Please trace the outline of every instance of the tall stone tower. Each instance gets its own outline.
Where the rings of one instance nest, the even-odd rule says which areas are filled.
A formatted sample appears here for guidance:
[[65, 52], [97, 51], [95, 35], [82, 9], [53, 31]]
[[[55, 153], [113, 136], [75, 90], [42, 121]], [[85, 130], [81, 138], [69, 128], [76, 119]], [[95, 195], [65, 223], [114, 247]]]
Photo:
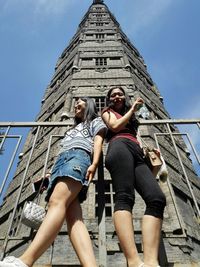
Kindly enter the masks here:
[[[66, 127], [50, 127], [32, 128], [29, 133], [18, 164], [16, 172], [3, 200], [0, 212], [0, 248], [2, 253], [16, 255], [20, 255], [30, 242], [34, 235], [34, 231], [21, 224], [21, 215], [25, 202], [34, 198], [31, 182], [39, 177], [53, 165], [55, 156], [58, 152], [59, 136], [63, 135], [68, 125], [72, 124], [73, 106], [76, 98], [87, 95], [94, 98], [98, 107], [99, 111], [105, 106], [105, 96], [109, 88], [115, 85], [119, 85], [126, 89], [132, 99], [139, 95], [145, 100], [149, 113], [148, 119], [155, 120], [169, 119], [169, 115], [163, 105], [163, 99], [148, 72], [143, 58], [121, 29], [119, 24], [114, 16], [109, 10], [103, 0], [94, 0], [80, 23], [76, 33], [57, 61], [54, 74], [45, 92], [40, 112], [37, 117], [37, 122], [65, 122]], [[168, 167], [169, 175], [167, 182], [158, 181], [167, 198], [167, 205], [164, 216], [163, 231], [159, 255], [161, 266], [200, 266], [200, 233], [199, 224], [200, 182], [194, 170], [185, 144], [182, 138], [178, 135], [171, 139], [174, 133], [178, 133], [177, 128], [172, 125], [156, 125], [140, 125], [140, 134], [147, 143], [155, 144], [155, 133], [159, 134], [157, 140]], [[114, 192], [108, 172], [101, 165], [97, 174], [89, 189], [87, 200], [83, 204], [83, 211], [84, 219], [92, 239], [96, 256], [100, 266], [109, 267], [125, 267], [126, 263], [115, 232], [112, 220]], [[73, 250], [68, 237], [66, 225], [64, 225], [55, 241], [45, 254], [36, 263], [41, 266], [81, 266]], [[136, 241], [139, 253], [143, 253], [141, 237], [141, 220], [144, 210], [144, 203], [140, 197], [136, 194], [136, 204], [133, 211]], [[50, 136], [52, 136], [50, 150], [48, 151]], [[40, 204], [44, 202], [41, 195]], [[163, 135], [167, 130], [170, 134]]]

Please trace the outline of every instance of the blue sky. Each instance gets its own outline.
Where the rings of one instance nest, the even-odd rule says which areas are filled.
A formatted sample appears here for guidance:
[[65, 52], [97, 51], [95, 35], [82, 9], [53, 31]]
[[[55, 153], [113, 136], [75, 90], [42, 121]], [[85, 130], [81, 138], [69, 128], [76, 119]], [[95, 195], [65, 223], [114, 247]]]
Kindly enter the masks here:
[[[93, 0], [0, 0], [0, 100], [0, 121], [33, 121], [40, 109], [40, 103], [45, 90], [53, 75], [56, 61], [74, 34], [79, 23]], [[120, 23], [122, 29], [140, 52], [146, 62], [150, 75], [158, 87], [164, 99], [165, 106], [172, 118], [200, 118], [200, 92], [199, 88], [200, 82], [200, 37], [199, 33], [200, 25], [200, 18], [199, 14], [200, 6], [200, 0], [105, 0], [105, 2]]]
[[[0, 71], [1, 90], [0, 113], [0, 121], [33, 121], [40, 108], [40, 104], [44, 91], [54, 72], [54, 67], [59, 56], [75, 32], [80, 21], [93, 0], [0, 0], [0, 58], [1, 62]], [[172, 118], [199, 118], [200, 94], [199, 86], [200, 82], [199, 66], [200, 62], [200, 38], [199, 34], [200, 22], [199, 12], [200, 8], [200, 0], [106, 0], [105, 2], [114, 14], [121, 25], [122, 29], [144, 57], [149, 72], [164, 98], [165, 106]]]
[[[0, 121], [34, 121], [39, 111], [44, 92], [54, 73], [54, 68], [58, 58], [74, 34], [81, 20], [92, 2], [92, 0], [0, 0]], [[199, 32], [200, 26], [200, 18], [199, 14], [200, 6], [200, 0], [105, 0], [105, 2], [120, 24], [122, 29], [140, 52], [144, 59], [153, 80], [157, 85], [164, 99], [165, 107], [173, 119], [200, 118], [200, 36]], [[191, 134], [194, 142], [200, 151], [199, 132], [192, 129]]]

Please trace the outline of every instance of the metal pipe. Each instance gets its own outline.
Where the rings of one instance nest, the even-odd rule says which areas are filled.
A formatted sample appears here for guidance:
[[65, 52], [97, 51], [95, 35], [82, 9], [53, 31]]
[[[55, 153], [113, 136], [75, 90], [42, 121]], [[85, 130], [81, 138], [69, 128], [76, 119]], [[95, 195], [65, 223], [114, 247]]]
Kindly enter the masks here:
[[[10, 232], [12, 228], [13, 222], [18, 204], [28, 170], [31, 159], [36, 142], [39, 133], [40, 127], [61, 127], [69, 125], [73, 125], [72, 121], [64, 122], [0, 122], [0, 127], [8, 127], [7, 132], [4, 136], [4, 140], [5, 142], [5, 137], [8, 133], [10, 127], [38, 127], [33, 146], [31, 150], [28, 162], [25, 170], [17, 199], [17, 201], [12, 214], [11, 221], [4, 245], [4, 254], [7, 248], [8, 240], [13, 240], [13, 237], [9, 237]], [[172, 133], [169, 125], [184, 124], [197, 124], [200, 130], [200, 119], [194, 119], [174, 120], [169, 119], [165, 120], [141, 120], [139, 125], [159, 125], [159, 124], [163, 125], [167, 124], [168, 129], [170, 133], [161, 133], [161, 134], [166, 134], [170, 135], [173, 143], [180, 163], [183, 165], [180, 156], [179, 152], [176, 146], [175, 139], [174, 141], [173, 135], [178, 135], [178, 133]], [[172, 198], [174, 202], [175, 209], [177, 208], [178, 219], [180, 220], [180, 224], [184, 234], [180, 236], [186, 236], [183, 224], [182, 218], [179, 213], [177, 205], [175, 200], [175, 196], [171, 185], [169, 182], [170, 193], [173, 193]], [[43, 172], [44, 176], [46, 170], [51, 146], [52, 138], [59, 135], [52, 135], [50, 138], [46, 156], [45, 161]], [[105, 225], [105, 202], [103, 210], [104, 208], [101, 218], [102, 219], [99, 223], [99, 232], [104, 231]], [[187, 182], [188, 183], [188, 187], [192, 190], [190, 182], [185, 171], [184, 166], [181, 166]], [[102, 252], [103, 259], [102, 263], [106, 265], [105, 254], [106, 256], [106, 252], [103, 248]], [[196, 198], [191, 190], [191, 194], [194, 199]], [[99, 244], [104, 243], [104, 237]], [[1, 141], [0, 147], [4, 146]], [[195, 153], [195, 157], [197, 154], [194, 149]], [[193, 150], [193, 145], [191, 145]], [[102, 233], [105, 234], [105, 232]], [[199, 163], [199, 158], [198, 161]], [[113, 198], [113, 193], [112, 196]], [[112, 207], [112, 202], [111, 205]]]
[[111, 216], [113, 216], [114, 212], [114, 199], [113, 186], [111, 182], [110, 185], [110, 193], [111, 207]]
[[[200, 166], [200, 159], [196, 150], [194, 146], [192, 141], [191, 140], [191, 139], [187, 133], [172, 133], [172, 135], [175, 135], [180, 136], [178, 135], [184, 136], [184, 134], [187, 138], [189, 142], [193, 152]], [[159, 136], [165, 135], [169, 135], [169, 133], [157, 133], [153, 135], [158, 135], [156, 136], [161, 135]], [[156, 140], [156, 144], [158, 148], [158, 143]]]
[[[5, 126], [3, 127], [7, 127], [7, 129], [4, 135], [3, 136], [2, 140], [0, 144], [0, 152], [3, 147], [3, 145], [5, 141], [7, 135], [8, 135], [10, 128], [10, 126]], [[0, 122], [0, 124], [1, 124], [1, 123]], [[0, 125], [0, 127], [1, 127], [1, 126]]]
[[[182, 236], [182, 237], [186, 237], [186, 232], [185, 232], [183, 220], [180, 214], [178, 206], [176, 202], [176, 201], [173, 189], [172, 190], [172, 186], [169, 180], [170, 179], [167, 179], [167, 183], [169, 190], [175, 209], [177, 215], [178, 221], [183, 233], [182, 235], [179, 235], [179, 237]], [[161, 134], [157, 133], [155, 134], [154, 134], [156, 142], [156, 145], [159, 150], [160, 150], [159, 144], [158, 141], [157, 136]], [[164, 133], [168, 135], [171, 133]], [[163, 135], [162, 133], [161, 135]]]
[[169, 124], [167, 124], [167, 127], [170, 134], [170, 136], [172, 140], [172, 142], [179, 160], [183, 173], [186, 179], [187, 184], [192, 197], [197, 211], [199, 218], [200, 216], [200, 211], [195, 197], [191, 186], [190, 183], [188, 176], [186, 172], [183, 164], [178, 150], [176, 144], [174, 140], [173, 135], [170, 128]]
[[39, 125], [34, 139], [34, 140], [32, 148], [30, 152], [30, 153], [24, 174], [22, 180], [17, 197], [11, 218], [7, 233], [3, 246], [4, 250], [3, 248], [2, 258], [4, 257], [8, 242], [9, 238], [10, 232], [12, 228], [14, 217], [16, 213], [17, 208], [20, 198], [23, 187], [28, 170], [29, 166], [32, 156], [38, 136], [40, 130], [40, 126]]
[[[7, 126], [14, 127], [28, 127], [45, 126], [62, 126], [73, 125], [73, 122], [71, 121], [66, 122], [66, 121], [64, 122], [0, 122], [0, 127], [9, 127]], [[199, 127], [200, 123], [200, 119], [164, 119], [162, 120], [140, 120], [140, 125], [148, 125], [155, 124], [153, 125], [164, 124], [197, 124]], [[73, 116], [69, 117], [72, 118], [73, 118]]]
[[197, 159], [199, 166], [200, 164], [200, 159], [196, 150], [189, 135], [186, 133], [182, 135], [186, 135], [187, 138], [189, 142], [193, 152], [196, 158], [196, 161]]
[[13, 153], [10, 161], [5, 175], [0, 189], [0, 198], [1, 196], [1, 195], [5, 186], [6, 182], [12, 166], [16, 155], [18, 149], [21, 142], [22, 136], [7, 136], [7, 138], [11, 138], [9, 137], [15, 138], [19, 138], [16, 147], [15, 145], [15, 149]]
[[[50, 154], [51, 144], [53, 137], [60, 137], [64, 135], [50, 135], [50, 138], [48, 144], [47, 153], [45, 158], [44, 169], [43, 167], [42, 177], [45, 177], [47, 167], [49, 155]], [[40, 199], [39, 196], [36, 203], [39, 203]]]
[[46, 172], [48, 161], [49, 156], [51, 147], [52, 139], [55, 137], [65, 137], [62, 135], [50, 135], [50, 138], [48, 144], [47, 152], [44, 165], [42, 176], [44, 177]]

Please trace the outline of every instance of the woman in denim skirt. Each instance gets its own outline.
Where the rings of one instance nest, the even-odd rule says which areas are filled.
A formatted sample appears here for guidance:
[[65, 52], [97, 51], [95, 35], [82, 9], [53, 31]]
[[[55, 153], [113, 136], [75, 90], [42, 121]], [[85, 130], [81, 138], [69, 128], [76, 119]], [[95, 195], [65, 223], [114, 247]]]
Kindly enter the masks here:
[[61, 143], [61, 150], [52, 170], [49, 187], [48, 187], [46, 199], [48, 202], [48, 212], [35, 237], [31, 244], [21, 257], [17, 258], [10, 256], [0, 262], [0, 267], [31, 267], [37, 259], [42, 255], [53, 242], [66, 219], [69, 237], [83, 267], [97, 267], [91, 241], [87, 230], [82, 218], [82, 212], [79, 199], [79, 194], [82, 188], [88, 185], [94, 176], [99, 160], [101, 154], [103, 141], [106, 129], [106, 127], [102, 120], [98, 115], [94, 100], [89, 98], [79, 98], [75, 104], [75, 125], [66, 134]]

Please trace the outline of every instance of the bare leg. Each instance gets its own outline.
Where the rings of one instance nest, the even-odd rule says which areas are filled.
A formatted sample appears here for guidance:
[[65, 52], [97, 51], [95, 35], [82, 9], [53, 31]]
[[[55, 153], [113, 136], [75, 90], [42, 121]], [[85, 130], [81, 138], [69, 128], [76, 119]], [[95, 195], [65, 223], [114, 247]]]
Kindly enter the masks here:
[[43, 254], [52, 243], [60, 230], [64, 221], [66, 214], [66, 210], [69, 205], [77, 195], [81, 188], [81, 184], [71, 179], [67, 179], [63, 180], [60, 180], [56, 185], [52, 194], [50, 198], [49, 207], [47, 214], [34, 239], [32, 243], [20, 258], [27, 266], [32, 266], [35, 261]]
[[158, 266], [158, 254], [160, 241], [160, 237], [162, 222], [162, 220], [153, 216], [148, 215], [144, 215], [142, 223], [143, 246], [144, 250], [144, 258], [145, 266], [153, 267]]
[[127, 260], [128, 264], [129, 267], [138, 267], [142, 262], [140, 258], [139, 257], [134, 238], [134, 231], [132, 219], [132, 215], [129, 211], [123, 210], [119, 210], [114, 213], [114, 221], [115, 227], [120, 243], [122, 249]]
[[92, 246], [91, 240], [85, 225], [82, 218], [82, 212], [80, 204], [77, 198], [70, 204], [66, 214], [66, 219], [68, 227], [69, 236], [73, 246], [81, 263], [84, 267], [97, 267], [97, 266]]

